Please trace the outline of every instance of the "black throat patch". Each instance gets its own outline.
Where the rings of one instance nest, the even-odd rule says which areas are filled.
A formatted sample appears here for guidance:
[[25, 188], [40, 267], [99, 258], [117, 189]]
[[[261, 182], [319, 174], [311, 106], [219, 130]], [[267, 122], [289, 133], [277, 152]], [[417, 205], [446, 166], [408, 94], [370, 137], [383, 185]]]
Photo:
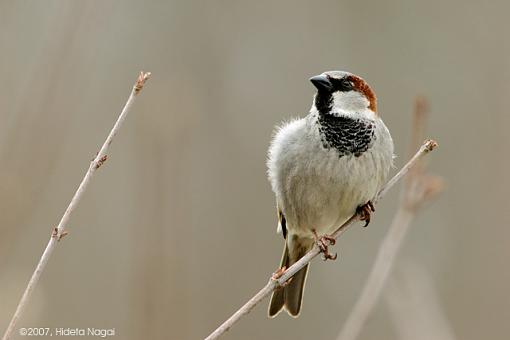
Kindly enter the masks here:
[[358, 119], [341, 116], [337, 117], [331, 114], [323, 114], [319, 113], [317, 121], [318, 128], [320, 132], [322, 144], [326, 149], [335, 148], [338, 152], [340, 157], [349, 155], [360, 156], [372, 146], [375, 139], [375, 127], [372, 121], [362, 119]]
[[318, 91], [314, 99], [315, 102], [315, 106], [320, 114], [328, 114], [330, 111], [332, 107], [333, 101], [333, 96], [331, 92], [323, 91]]

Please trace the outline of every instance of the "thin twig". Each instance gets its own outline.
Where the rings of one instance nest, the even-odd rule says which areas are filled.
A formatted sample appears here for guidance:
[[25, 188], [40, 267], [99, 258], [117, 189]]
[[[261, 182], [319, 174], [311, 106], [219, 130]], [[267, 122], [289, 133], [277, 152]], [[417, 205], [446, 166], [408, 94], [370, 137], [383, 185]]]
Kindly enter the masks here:
[[49, 241], [35, 269], [4, 335], [2, 339], [7, 340], [11, 338], [13, 332], [17, 322], [21, 316], [30, 299], [31, 295], [39, 280], [41, 275], [58, 243], [67, 233], [66, 227], [72, 213], [80, 201], [92, 178], [95, 172], [106, 160], [109, 147], [131, 108], [137, 96], [150, 76], [150, 73], [145, 73], [141, 72], [135, 83], [128, 99], [118, 118], [100, 150], [91, 162], [87, 171], [79, 186], [71, 200], [57, 227], [53, 228], [51, 234]]
[[[254, 296], [228, 319], [206, 338], [206, 340], [211, 340], [219, 338], [222, 334], [229, 330], [235, 323], [239, 321], [241, 317], [249, 313], [257, 304], [274, 291], [277, 287], [281, 287], [294, 275], [320, 253], [319, 247], [315, 244], [314, 247], [298, 261], [291, 266], [277, 279], [271, 278], [269, 282]], [[438, 144], [432, 140], [426, 140], [418, 151], [404, 167], [381, 189], [373, 203], [376, 204], [398, 180], [399, 180], [425, 155], [434, 149]], [[336, 239], [354, 222], [360, 219], [357, 213], [355, 214], [335, 231], [331, 236]]]
[[[419, 208], [428, 202], [442, 190], [442, 182], [438, 177], [426, 175], [421, 161], [416, 164], [403, 184], [399, 207], [386, 236], [382, 242], [370, 273], [365, 283], [361, 294], [348, 317], [337, 339], [342, 340], [353, 340], [358, 337], [365, 323], [376, 304], [390, 273], [398, 251], [410, 224], [414, 219]], [[425, 124], [426, 102], [422, 97], [416, 100], [413, 126], [411, 139], [413, 144], [417, 144], [422, 138]]]

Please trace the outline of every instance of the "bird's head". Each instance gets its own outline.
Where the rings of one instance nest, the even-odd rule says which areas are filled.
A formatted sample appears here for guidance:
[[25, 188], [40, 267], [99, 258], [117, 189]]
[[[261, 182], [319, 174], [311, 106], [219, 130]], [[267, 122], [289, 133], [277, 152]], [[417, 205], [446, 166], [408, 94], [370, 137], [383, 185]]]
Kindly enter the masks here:
[[317, 110], [319, 114], [328, 114], [336, 116], [344, 115], [353, 116], [362, 115], [377, 116], [377, 106], [375, 94], [370, 87], [362, 78], [348, 72], [340, 71], [329, 71], [313, 77], [309, 79], [317, 89], [312, 108]]

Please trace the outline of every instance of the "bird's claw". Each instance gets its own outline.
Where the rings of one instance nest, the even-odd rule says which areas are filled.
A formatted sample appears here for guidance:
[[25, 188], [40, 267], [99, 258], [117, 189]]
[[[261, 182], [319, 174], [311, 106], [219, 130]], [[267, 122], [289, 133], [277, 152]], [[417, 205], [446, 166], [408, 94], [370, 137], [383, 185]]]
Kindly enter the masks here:
[[277, 280], [283, 275], [287, 268], [285, 267], [287, 266], [284, 266], [278, 269], [272, 274], [272, 278], [273, 280]]
[[[272, 275], [271, 278], [272, 280], [276, 281], [281, 278], [281, 277], [285, 272], [288, 269], [286, 268], [288, 267], [284, 266], [275, 271]], [[280, 284], [278, 288], [282, 288], [289, 284], [292, 281], [293, 277], [292, 277], [282, 284]]]
[[331, 254], [329, 251], [328, 246], [331, 245], [335, 245], [336, 241], [332, 236], [326, 235], [319, 237], [316, 232], [317, 231], [313, 230], [313, 233], [315, 237], [315, 241], [319, 248], [321, 253], [323, 254], [322, 258], [324, 261], [329, 260], [336, 260], [337, 258], [337, 253]]
[[375, 212], [375, 208], [372, 202], [368, 201], [366, 204], [362, 205], [357, 208], [357, 213], [359, 214], [360, 218], [361, 221], [365, 221], [365, 225], [362, 227], [367, 227], [369, 224], [371, 220], [371, 212]]

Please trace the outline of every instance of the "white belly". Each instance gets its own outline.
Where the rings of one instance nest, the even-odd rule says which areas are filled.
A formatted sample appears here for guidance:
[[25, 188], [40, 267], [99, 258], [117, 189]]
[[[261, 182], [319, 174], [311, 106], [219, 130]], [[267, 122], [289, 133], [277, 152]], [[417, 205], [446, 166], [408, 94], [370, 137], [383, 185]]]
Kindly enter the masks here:
[[385, 181], [389, 169], [392, 163], [393, 145], [388, 131], [381, 121], [376, 122], [375, 141], [371, 148], [358, 157], [351, 155], [340, 157], [335, 149], [325, 149], [315, 128], [306, 118], [289, 124], [280, 130], [271, 147], [268, 163], [269, 175], [279, 206], [286, 218], [289, 233], [311, 238], [313, 228], [320, 234], [327, 234], [332, 232], [355, 213], [357, 207], [372, 199]]

